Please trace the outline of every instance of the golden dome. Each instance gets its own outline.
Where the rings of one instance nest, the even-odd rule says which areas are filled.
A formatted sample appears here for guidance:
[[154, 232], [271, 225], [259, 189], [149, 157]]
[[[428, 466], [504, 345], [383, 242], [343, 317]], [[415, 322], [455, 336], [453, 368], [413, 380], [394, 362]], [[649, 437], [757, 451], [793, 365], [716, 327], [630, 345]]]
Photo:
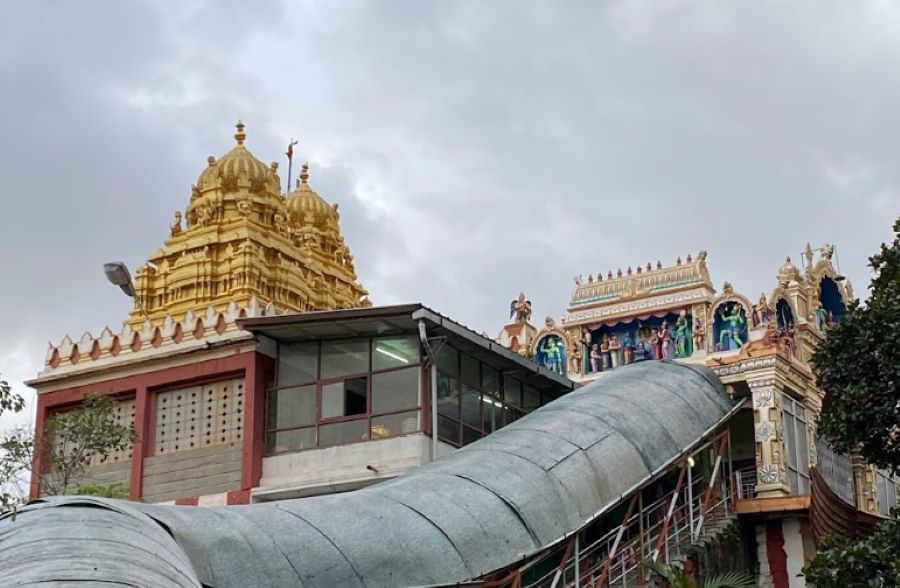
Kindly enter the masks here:
[[794, 265], [788, 256], [785, 263], [778, 269], [778, 277], [780, 281], [786, 282], [799, 281], [800, 279], [800, 273], [796, 265]]
[[286, 200], [287, 207], [298, 217], [302, 217], [302, 222], [311, 222], [316, 225], [321, 225], [331, 222], [337, 223], [338, 215], [336, 207], [331, 205], [316, 193], [308, 184], [308, 163], [304, 163], [300, 175], [300, 182], [295, 189], [288, 196]]
[[197, 182], [197, 186], [201, 191], [207, 189], [216, 187], [220, 185], [227, 190], [235, 190], [239, 187], [243, 187], [255, 192], [263, 189], [272, 178], [273, 170], [255, 157], [244, 145], [245, 136], [243, 123], [239, 120], [236, 126], [236, 132], [234, 136], [237, 144], [227, 153], [217, 160], [211, 155], [208, 159], [208, 166], [200, 175]]

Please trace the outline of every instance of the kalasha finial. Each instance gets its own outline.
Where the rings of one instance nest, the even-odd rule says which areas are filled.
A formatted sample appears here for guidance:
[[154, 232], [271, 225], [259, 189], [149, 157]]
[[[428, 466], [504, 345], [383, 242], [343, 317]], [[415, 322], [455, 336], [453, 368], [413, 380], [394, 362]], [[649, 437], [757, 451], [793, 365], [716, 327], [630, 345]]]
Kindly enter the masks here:
[[245, 125], [241, 120], [238, 120], [235, 126], [237, 131], [234, 136], [235, 139], [238, 145], [243, 145], [244, 140], [246, 139], [246, 135], [244, 131]]
[[636, 269], [636, 273], [639, 274], [643, 273], [642, 272], [642, 266], [639, 264], [638, 264]]
[[608, 272], [607, 279], [612, 279], [613, 277], [612, 271], [610, 269]]
[[302, 184], [306, 185], [309, 177], [308, 169], [309, 171], [309, 166], [308, 162], [304, 162], [301, 168], [301, 172], [299, 177]]
[[622, 277], [622, 271], [620, 267], [617, 272], [617, 277]]
[[660, 260], [658, 260], [656, 264], [656, 269], [658, 270], [662, 269], [662, 265]]
[[687, 256], [686, 261], [688, 264], [692, 263], [692, 255], [689, 253]]
[[678, 256], [676, 260], [676, 266], [680, 266], [682, 264], [682, 260], [680, 256]]
[[650, 262], [648, 261], [646, 266], [646, 270], [647, 272], [651, 272], [652, 271], [652, 267]]
[[603, 280], [602, 272], [598, 272], [597, 276], [597, 280], [598, 282], [602, 282]]

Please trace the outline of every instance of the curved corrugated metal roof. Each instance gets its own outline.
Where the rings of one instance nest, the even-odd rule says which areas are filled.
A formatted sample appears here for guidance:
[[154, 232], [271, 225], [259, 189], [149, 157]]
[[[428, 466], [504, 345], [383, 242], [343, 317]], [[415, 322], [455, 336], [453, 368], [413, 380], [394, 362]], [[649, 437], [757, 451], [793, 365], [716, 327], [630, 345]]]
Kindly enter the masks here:
[[407, 586], [464, 581], [504, 567], [574, 531], [672, 461], [727, 417], [733, 406], [715, 375], [703, 368], [660, 362], [647, 362], [618, 369], [591, 384], [549, 404], [488, 437], [424, 467], [387, 482], [348, 493], [254, 505], [213, 508], [152, 506], [98, 499], [62, 498], [25, 507], [15, 520], [0, 520], [0, 567], [10, 583], [81, 578], [109, 582], [122, 572], [121, 581], [167, 578], [158, 585], [196, 585], [197, 581], [216, 588], [258, 586]]

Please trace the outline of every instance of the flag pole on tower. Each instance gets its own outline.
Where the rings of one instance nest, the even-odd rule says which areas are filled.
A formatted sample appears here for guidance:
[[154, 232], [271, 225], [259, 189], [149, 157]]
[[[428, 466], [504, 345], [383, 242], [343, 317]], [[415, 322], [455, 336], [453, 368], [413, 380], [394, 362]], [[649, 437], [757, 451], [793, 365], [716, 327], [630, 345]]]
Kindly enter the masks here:
[[288, 160], [288, 170], [287, 179], [286, 194], [290, 194], [290, 184], [292, 177], [292, 168], [293, 148], [298, 142], [292, 138], [291, 138], [288, 145], [286, 153]]

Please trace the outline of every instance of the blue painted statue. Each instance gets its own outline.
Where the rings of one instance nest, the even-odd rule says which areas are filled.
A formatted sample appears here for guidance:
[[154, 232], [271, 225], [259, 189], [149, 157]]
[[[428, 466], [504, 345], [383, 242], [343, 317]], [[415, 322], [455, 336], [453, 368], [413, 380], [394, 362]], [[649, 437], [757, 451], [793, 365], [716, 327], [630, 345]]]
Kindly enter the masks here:
[[721, 350], [726, 350], [734, 348], [740, 348], [744, 343], [743, 336], [746, 324], [746, 320], [742, 313], [742, 307], [739, 303], [735, 302], [730, 305], [730, 309], [725, 309], [726, 305], [722, 305], [719, 309], [719, 315], [722, 322], [723, 326], [719, 335], [718, 348]]

